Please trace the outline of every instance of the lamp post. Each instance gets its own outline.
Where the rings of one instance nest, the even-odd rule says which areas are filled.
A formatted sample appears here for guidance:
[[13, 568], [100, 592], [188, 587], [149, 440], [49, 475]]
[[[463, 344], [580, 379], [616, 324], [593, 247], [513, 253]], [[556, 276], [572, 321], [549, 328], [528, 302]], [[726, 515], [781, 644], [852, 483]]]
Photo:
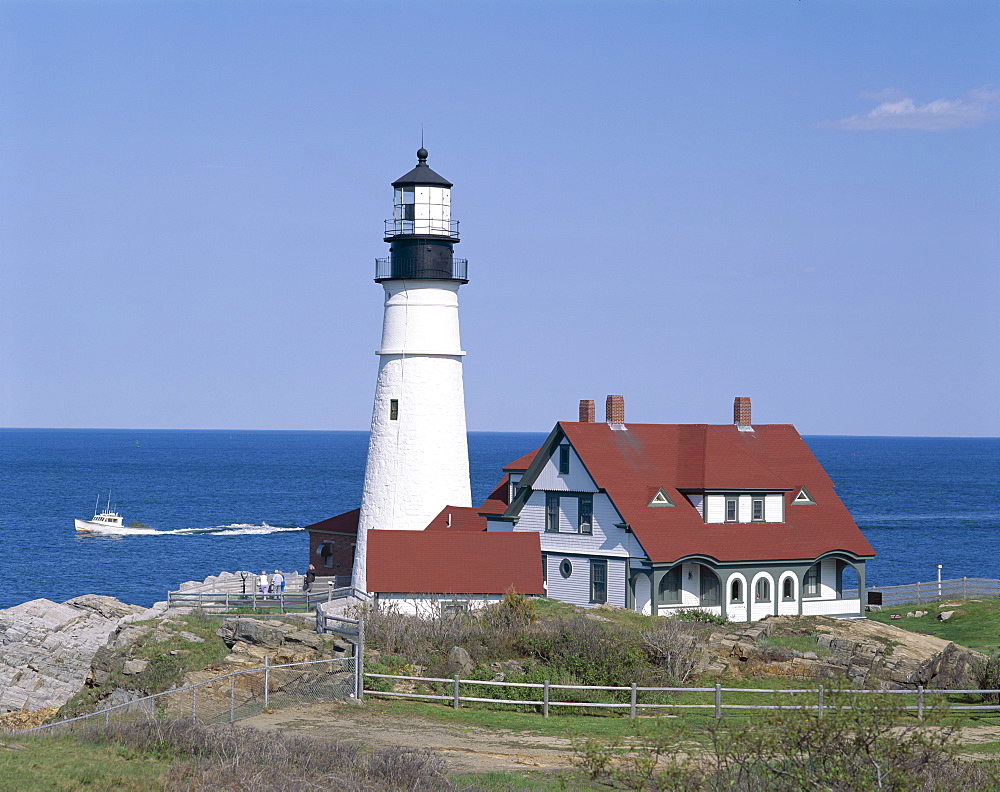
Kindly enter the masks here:
[[939, 600], [942, 599], [942, 564], [936, 564], [937, 573], [938, 593]]

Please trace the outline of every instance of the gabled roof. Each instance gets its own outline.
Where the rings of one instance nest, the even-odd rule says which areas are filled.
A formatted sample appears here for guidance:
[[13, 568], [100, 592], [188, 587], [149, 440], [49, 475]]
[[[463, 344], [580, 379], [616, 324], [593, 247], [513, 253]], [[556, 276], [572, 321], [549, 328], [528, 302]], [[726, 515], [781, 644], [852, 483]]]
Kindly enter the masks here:
[[[756, 425], [753, 431], [740, 431], [733, 425], [626, 424], [624, 430], [613, 430], [605, 423], [559, 422], [522, 479], [529, 487], [563, 436], [569, 440], [597, 487], [605, 491], [652, 561], [663, 564], [698, 555], [722, 562], [813, 558], [839, 550], [864, 558], [875, 554], [833, 489], [833, 483], [795, 429], [789, 425]], [[785, 523], [707, 524], [683, 493], [748, 490], [782, 491], [785, 503]], [[650, 508], [651, 498], [661, 487], [676, 508]], [[804, 485], [817, 503], [813, 505], [791, 505], [794, 496]], [[524, 501], [517, 498], [505, 514], [515, 516]]]
[[335, 533], [356, 534], [358, 526], [360, 513], [360, 508], [358, 508], [305, 527], [304, 530], [312, 532], [313, 531]]
[[539, 535], [532, 532], [477, 532], [372, 530], [368, 532], [367, 567], [367, 589], [373, 593], [501, 594], [512, 588], [521, 594], [544, 594], [542, 574]]
[[526, 471], [537, 454], [540, 449], [535, 449], [535, 450], [504, 466], [502, 470], [512, 472], [521, 472]]

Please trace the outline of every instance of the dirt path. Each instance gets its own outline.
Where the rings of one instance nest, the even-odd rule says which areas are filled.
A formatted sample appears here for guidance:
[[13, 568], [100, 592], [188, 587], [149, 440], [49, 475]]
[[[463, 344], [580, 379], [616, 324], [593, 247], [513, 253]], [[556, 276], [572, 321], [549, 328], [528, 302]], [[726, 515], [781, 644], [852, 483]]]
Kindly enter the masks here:
[[327, 737], [373, 745], [395, 745], [430, 750], [445, 758], [456, 772], [526, 771], [549, 772], [570, 769], [572, 752], [569, 739], [505, 730], [445, 724], [390, 714], [379, 709], [377, 702], [370, 702], [361, 707], [328, 703], [322, 703], [292, 707], [242, 720], [239, 724], [267, 731], [294, 731], [317, 732]]

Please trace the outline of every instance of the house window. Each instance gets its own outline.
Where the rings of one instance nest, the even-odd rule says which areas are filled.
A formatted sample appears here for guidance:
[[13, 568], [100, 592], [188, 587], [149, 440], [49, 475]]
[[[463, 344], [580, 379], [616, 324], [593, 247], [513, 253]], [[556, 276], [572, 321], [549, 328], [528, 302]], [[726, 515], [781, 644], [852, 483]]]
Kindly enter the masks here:
[[770, 584], [768, 578], [763, 577], [758, 579], [755, 585], [755, 601], [760, 602], [770, 602]]
[[578, 504], [578, 532], [581, 534], [593, 534], [593, 496], [589, 494], [579, 495]]
[[756, 497], [752, 499], [752, 521], [764, 521], [765, 517], [765, 501], [763, 497], [758, 498]]
[[398, 420], [399, 406], [399, 399], [391, 399], [390, 402], [389, 415], [389, 419], [393, 421]]
[[659, 587], [660, 601], [666, 604], [679, 604], [681, 601], [681, 566], [678, 565], [667, 572], [660, 581]]
[[568, 445], [559, 446], [559, 463], [558, 468], [560, 474], [568, 474], [570, 471], [570, 449]]
[[546, 516], [545, 531], [554, 533], [559, 531], [559, 495], [552, 493], [546, 493]]
[[794, 600], [794, 584], [791, 577], [787, 577], [783, 580], [782, 589], [782, 597], [783, 601], [790, 601]]
[[603, 560], [591, 560], [591, 603], [599, 604], [607, 602], [607, 561]]
[[701, 566], [700, 573], [700, 590], [699, 605], [707, 607], [720, 605], [720, 582], [717, 576], [705, 566]]
[[453, 616], [470, 611], [470, 604], [466, 601], [452, 600], [454, 601], [441, 603], [441, 612], [443, 616], [449, 615]]
[[738, 498], [734, 497], [727, 497], [725, 503], [726, 509], [725, 522], [738, 522]]
[[730, 601], [734, 603], [740, 603], [743, 601], [742, 592], [742, 582], [738, 579], [734, 579], [731, 584], [731, 594]]
[[820, 564], [816, 563], [807, 570], [803, 579], [803, 596], [818, 596], [820, 583]]
[[573, 568], [571, 563], [569, 559], [563, 559], [560, 564], [559, 569], [560, 573], [562, 577], [568, 579], [572, 574]]

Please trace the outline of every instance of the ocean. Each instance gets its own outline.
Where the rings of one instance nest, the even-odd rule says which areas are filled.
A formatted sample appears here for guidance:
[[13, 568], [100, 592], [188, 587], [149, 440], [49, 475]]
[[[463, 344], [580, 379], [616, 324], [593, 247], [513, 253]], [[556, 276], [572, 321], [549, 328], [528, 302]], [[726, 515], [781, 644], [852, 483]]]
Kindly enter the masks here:
[[[0, 429], [0, 609], [42, 596], [59, 602], [84, 593], [106, 594], [134, 604], [150, 605], [187, 580], [199, 580], [223, 570], [303, 571], [308, 563], [308, 537], [301, 527], [356, 507], [360, 501], [368, 436], [365, 432]], [[867, 567], [869, 585], [888, 585], [935, 579], [935, 564], [944, 564], [943, 577], [1000, 577], [1000, 439], [856, 437], [805, 437], [837, 486], [838, 493], [879, 555]], [[472, 432], [469, 441], [473, 502], [479, 504], [501, 478], [501, 466], [539, 446], [546, 434]], [[127, 524], [141, 521], [156, 532], [98, 536], [76, 535], [72, 519], [91, 517], [96, 499], [105, 504], [108, 493]]]

